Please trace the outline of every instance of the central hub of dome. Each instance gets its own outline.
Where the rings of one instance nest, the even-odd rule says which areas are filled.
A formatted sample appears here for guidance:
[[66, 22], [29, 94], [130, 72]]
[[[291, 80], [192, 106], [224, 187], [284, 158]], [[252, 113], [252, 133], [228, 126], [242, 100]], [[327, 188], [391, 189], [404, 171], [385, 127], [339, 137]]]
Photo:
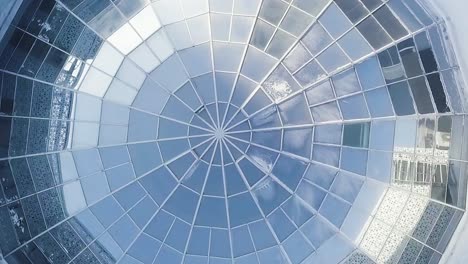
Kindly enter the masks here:
[[232, 163], [232, 158], [240, 158], [236, 155], [240, 152], [246, 151], [251, 139], [251, 133], [252, 127], [249, 119], [245, 112], [233, 104], [222, 102], [215, 102], [199, 108], [192, 117], [189, 128], [189, 139], [190, 147], [193, 151], [205, 164], [218, 166]]
[[224, 138], [225, 134], [225, 132], [223, 128], [217, 128], [214, 130], [214, 134], [215, 138], [219, 140]]

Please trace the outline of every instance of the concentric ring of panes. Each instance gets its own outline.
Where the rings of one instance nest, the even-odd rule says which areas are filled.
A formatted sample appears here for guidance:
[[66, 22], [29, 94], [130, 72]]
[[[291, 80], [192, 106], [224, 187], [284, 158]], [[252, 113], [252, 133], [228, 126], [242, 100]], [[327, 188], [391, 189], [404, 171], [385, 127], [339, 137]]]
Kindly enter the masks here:
[[444, 41], [443, 25], [435, 25], [428, 10], [417, 1], [345, 0], [284, 1], [218, 0], [59, 1], [45, 0], [23, 5], [23, 15], [11, 28], [11, 39], [0, 57], [2, 80], [0, 121], [7, 134], [1, 149], [0, 166], [3, 175], [0, 196], [1, 251], [8, 261], [79, 263], [340, 263], [404, 261], [423, 263], [438, 262], [465, 207], [466, 183], [466, 151], [462, 146], [467, 131], [466, 100], [459, 85], [458, 68], [449, 46]]

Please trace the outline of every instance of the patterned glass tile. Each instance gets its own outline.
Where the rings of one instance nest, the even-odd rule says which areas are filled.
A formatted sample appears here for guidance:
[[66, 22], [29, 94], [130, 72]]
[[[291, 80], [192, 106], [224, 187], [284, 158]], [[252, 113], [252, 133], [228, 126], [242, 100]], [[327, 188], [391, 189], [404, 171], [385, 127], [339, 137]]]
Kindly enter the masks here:
[[27, 154], [34, 154], [46, 152], [49, 134], [49, 120], [39, 119], [30, 119], [30, 132], [28, 135]]
[[11, 156], [17, 156], [24, 155], [26, 151], [28, 133], [29, 125], [29, 120], [25, 118], [13, 118], [12, 121], [12, 129], [10, 141], [9, 154]]
[[404, 207], [409, 195], [405, 192], [397, 189], [390, 188], [387, 192], [377, 212], [375, 217], [382, 221], [391, 225], [395, 224], [397, 222], [398, 218]]
[[36, 263], [48, 263], [50, 262], [41, 251], [34, 242], [30, 242], [24, 246], [20, 249], [16, 251], [11, 255], [15, 260], [20, 262], [21, 263], [32, 263], [33, 260], [35, 264]]
[[30, 114], [32, 94], [32, 87], [33, 82], [30, 80], [23, 78], [17, 78], [16, 87], [16, 92], [14, 108], [14, 115], [21, 116], [29, 116]]
[[41, 191], [54, 186], [55, 185], [54, 180], [52, 176], [52, 172], [46, 155], [42, 155], [40, 156], [35, 156], [27, 158], [27, 159], [32, 176], [34, 183], [36, 187], [36, 191]]
[[[432, 15], [415, 0], [158, 0], [41, 0], [24, 2], [7, 35], [0, 58], [0, 251], [9, 263], [181, 263], [272, 263], [434, 263], [438, 262], [464, 211], [445, 205], [454, 203], [454, 197], [464, 198], [464, 163], [447, 161], [447, 156], [459, 160], [462, 155], [464, 119], [451, 116], [464, 110], [457, 74], [446, 74], [457, 68], [444, 25], [435, 25]], [[130, 155], [132, 165], [112, 155], [101, 155], [96, 147], [76, 148], [81, 137], [104, 147], [120, 147], [124, 156]], [[98, 106], [111, 102], [125, 111], [97, 111], [76, 105], [76, 97], [89, 92]], [[276, 187], [258, 193], [264, 170], [254, 182], [248, 160], [272, 173]], [[361, 237], [345, 252], [336, 234], [341, 223]], [[373, 118], [398, 116], [397, 136], [379, 130]], [[439, 125], [437, 133], [424, 133], [422, 124], [409, 129], [406, 124], [420, 124], [425, 117], [401, 117], [432, 113], [431, 120]], [[285, 156], [303, 164], [303, 168], [290, 183]], [[343, 139], [343, 119], [347, 127], [367, 123], [371, 125]], [[103, 129], [82, 134], [74, 118], [88, 116], [83, 124]], [[94, 66], [105, 71], [110, 87], [92, 76]], [[379, 194], [360, 185], [378, 178]], [[149, 116], [129, 124], [128, 110]], [[357, 61], [374, 49], [377, 54], [371, 64]], [[158, 166], [171, 167], [165, 178], [156, 177]], [[216, 51], [206, 56], [200, 50], [210, 53], [210, 41], [214, 38]], [[263, 218], [268, 219], [262, 229], [254, 222]], [[136, 236], [148, 222], [147, 235]], [[288, 99], [303, 98], [303, 106]], [[157, 24], [147, 28], [148, 17]], [[101, 49], [103, 42], [110, 40], [108, 48]], [[343, 183], [356, 180], [354, 188]], [[116, 47], [112, 57], [104, 53]], [[278, 61], [291, 50], [285, 60]], [[129, 139], [126, 133], [133, 126]]]
[[46, 1], [39, 1], [38, 6], [37, 5], [33, 5], [31, 6], [32, 10], [30, 10], [34, 13], [30, 13], [27, 15], [32, 15], [27, 17], [22, 17], [28, 22], [26, 23], [24, 28], [29, 32], [34, 35], [38, 34], [42, 28], [42, 24], [47, 18], [50, 14], [54, 6], [54, 1], [50, 1], [44, 0]]
[[92, 30], [88, 28], [84, 28], [84, 29], [80, 37], [77, 41], [75, 46], [71, 53], [71, 54], [84, 61], [95, 58], [98, 51], [103, 41], [100, 37], [95, 34]]
[[0, 208], [0, 227], [2, 231], [1, 233], [0, 231], [0, 250], [1, 248], [3, 254], [7, 254], [17, 247], [19, 243], [16, 237], [15, 230], [11, 221], [10, 213], [8, 208], [5, 206], [1, 207]]
[[55, 239], [66, 251], [69, 257], [72, 258], [76, 256], [85, 246], [85, 245], [78, 235], [71, 226], [68, 222], [64, 222], [50, 231], [51, 234]]
[[4, 161], [0, 161], [0, 165], [1, 185], [3, 189], [3, 192], [5, 196], [5, 202], [10, 202], [19, 198], [18, 192], [14, 178], [14, 177], [11, 170], [10, 163], [6, 160]]
[[39, 235], [41, 232], [45, 231], [46, 227], [44, 217], [42, 213], [41, 205], [40, 204], [37, 195], [32, 195], [21, 200], [22, 207], [25, 215], [25, 218], [29, 226], [30, 233], [32, 237]]
[[31, 112], [31, 116], [35, 117], [39, 117], [46, 118], [50, 117], [50, 112], [52, 96], [52, 86], [42, 83], [38, 82], [34, 82], [33, 96]]
[[2, 130], [2, 134], [0, 134], [0, 158], [4, 158], [8, 156], [9, 146], [9, 141], [11, 137], [12, 118], [8, 117], [0, 117], [0, 129]]
[[397, 262], [406, 246], [408, 241], [408, 238], [404, 235], [398, 232], [392, 232], [385, 243], [385, 244], [377, 260], [378, 260], [379, 263], [397, 263]]
[[433, 262], [436, 263], [440, 260], [441, 257], [440, 254], [431, 249], [427, 247], [424, 247], [421, 251], [415, 263], [418, 264], [423, 264], [430, 263], [431, 261], [435, 261]]
[[66, 254], [66, 252], [60, 246], [57, 242], [49, 233], [46, 233], [41, 236], [35, 239], [34, 242], [41, 250], [43, 253], [51, 263], [67, 263], [70, 259]]
[[16, 159], [10, 160], [10, 164], [11, 168], [20, 196], [23, 197], [32, 194], [36, 192], [29, 168], [26, 158], [18, 158], [20, 159]]
[[19, 72], [21, 74], [23, 74], [27, 76], [34, 77], [37, 73], [39, 69], [46, 57], [51, 47], [51, 46], [44, 42], [38, 39], [37, 39], [31, 49], [29, 55], [24, 62]]
[[101, 264], [101, 263], [96, 257], [89, 249], [85, 249], [83, 252], [78, 255], [74, 261], [77, 264], [83, 263], [96, 264]]
[[360, 252], [354, 252], [347, 260], [342, 263], [345, 264], [375, 264], [375, 262], [365, 254]]
[[70, 52], [74, 46], [80, 35], [83, 30], [84, 26], [78, 19], [73, 16], [68, 16], [68, 17], [64, 23], [62, 28], [54, 43], [54, 45], [63, 50], [67, 52]]
[[67, 54], [55, 48], [51, 48], [44, 62], [38, 72], [36, 76], [37, 79], [51, 83], [54, 83], [61, 69], [64, 65], [68, 56]]
[[455, 213], [455, 209], [450, 207], [444, 207], [438, 219], [431, 232], [427, 241], [427, 245], [435, 249], [439, 249], [440, 248], [440, 244], [439, 243], [443, 242], [442, 240], [444, 236], [448, 235], [448, 236], [452, 235], [446, 233], [448, 230], [450, 222], [452, 219]]
[[421, 250], [423, 246], [422, 244], [413, 239], [411, 239], [404, 250], [398, 263], [405, 264], [410, 264], [415, 262], [418, 257]]
[[53, 188], [43, 192], [39, 193], [38, 195], [41, 205], [46, 223], [49, 228], [64, 219], [64, 213], [62, 209], [62, 205], [61, 199], [59, 196], [58, 189]]
[[387, 238], [391, 232], [391, 228], [384, 223], [376, 219], [374, 219], [367, 230], [364, 236], [360, 245], [361, 249], [370, 256], [376, 258], [384, 246]]
[[22, 207], [21, 203], [18, 201], [8, 205], [8, 209], [10, 214], [10, 218], [15, 230], [16, 234], [16, 236], [20, 244], [22, 244], [29, 240], [31, 238], [27, 221], [26, 221], [24, 213]]
[[6, 69], [12, 72], [18, 72], [27, 55], [33, 44], [35, 40], [35, 38], [28, 34], [24, 33], [21, 38], [7, 65]]
[[418, 240], [424, 242], [425, 242], [428, 237], [430, 232], [431, 232], [433, 226], [437, 220], [441, 211], [444, 207], [438, 203], [430, 202], [425, 209], [425, 210], [420, 221], [418, 222], [417, 226], [414, 231], [412, 236]]
[[59, 33], [67, 17], [68, 15], [69, 17], [69, 12], [60, 5], [56, 3], [47, 20], [44, 24], [42, 29], [38, 36], [41, 40], [42, 39], [47, 42], [52, 43], [53, 43], [55, 39]]
[[424, 198], [417, 196], [413, 195], [409, 197], [409, 198], [396, 224], [396, 228], [405, 234], [411, 234], [416, 227], [422, 216], [426, 207], [429, 202]]

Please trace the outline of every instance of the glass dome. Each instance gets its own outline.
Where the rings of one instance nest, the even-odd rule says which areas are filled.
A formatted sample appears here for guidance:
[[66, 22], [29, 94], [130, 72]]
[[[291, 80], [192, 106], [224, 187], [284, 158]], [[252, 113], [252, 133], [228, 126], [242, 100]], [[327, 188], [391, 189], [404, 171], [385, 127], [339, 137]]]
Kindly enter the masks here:
[[442, 19], [419, 0], [26, 0], [9, 0], [19, 7], [0, 44], [0, 263], [74, 263], [187, 264], [438, 263], [465, 211], [468, 161], [468, 104], [459, 67]]

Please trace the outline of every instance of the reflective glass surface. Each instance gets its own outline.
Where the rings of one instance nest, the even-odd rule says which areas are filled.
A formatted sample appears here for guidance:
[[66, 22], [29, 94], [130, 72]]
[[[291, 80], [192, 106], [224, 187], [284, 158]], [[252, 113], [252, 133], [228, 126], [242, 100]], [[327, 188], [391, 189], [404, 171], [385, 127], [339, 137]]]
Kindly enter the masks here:
[[432, 12], [418, 0], [43, 0], [25, 0], [0, 44], [0, 263], [121, 263], [288, 264], [311, 263], [438, 263], [464, 212], [468, 172], [468, 105], [457, 63], [453, 57], [444, 22], [433, 18]]

